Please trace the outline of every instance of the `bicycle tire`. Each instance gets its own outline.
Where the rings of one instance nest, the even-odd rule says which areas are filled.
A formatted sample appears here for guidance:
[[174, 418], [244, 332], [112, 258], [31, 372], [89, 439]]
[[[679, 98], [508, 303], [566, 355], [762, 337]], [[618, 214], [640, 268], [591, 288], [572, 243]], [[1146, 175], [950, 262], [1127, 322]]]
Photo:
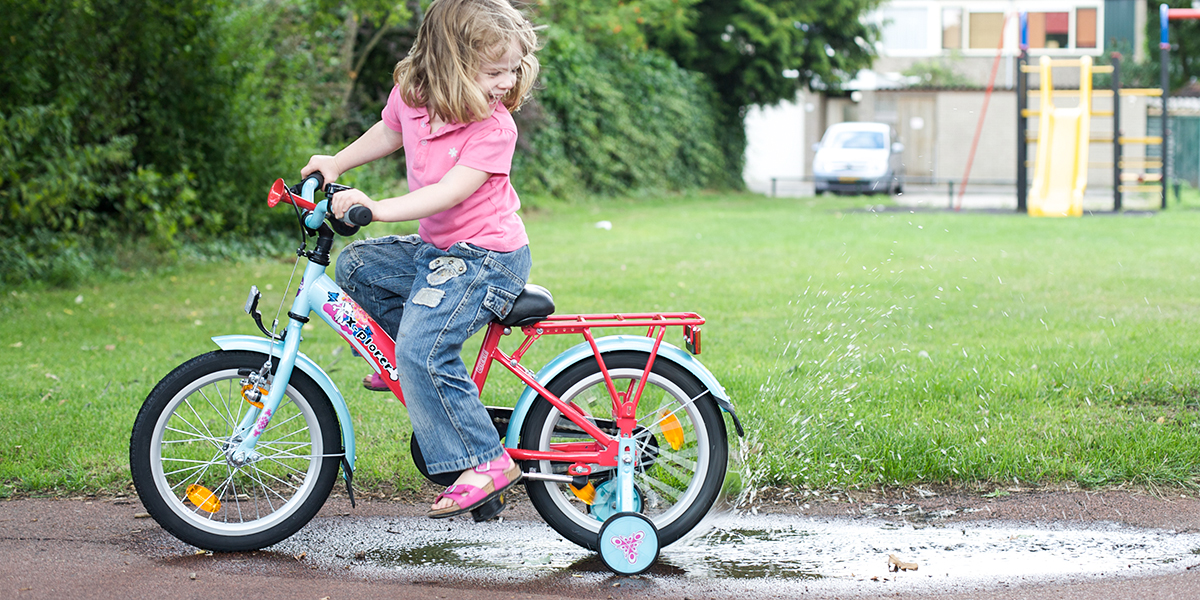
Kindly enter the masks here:
[[[669, 545], [694, 528], [708, 512], [721, 492], [728, 463], [728, 438], [720, 410], [704, 385], [685, 369], [660, 357], [655, 363], [638, 407], [639, 428], [635, 432], [641, 455], [633, 483], [641, 495], [640, 513], [649, 518], [658, 530], [661, 547]], [[531, 502], [548, 525], [569, 541], [592, 550], [597, 550], [597, 537], [606, 513], [580, 500], [565, 483], [526, 480], [526, 488]], [[612, 419], [610, 397], [596, 360], [585, 360], [569, 367], [546, 384], [547, 389], [569, 404], [573, 403], [601, 423]], [[547, 400], [539, 396], [523, 424], [519, 447], [530, 450], [547, 450], [551, 441], [585, 441], [590, 438]], [[601, 355], [619, 391], [624, 391], [624, 382], [641, 379], [649, 354], [635, 351], [612, 351]], [[681, 447], [675, 448], [664, 438], [662, 410], [667, 408], [678, 420], [683, 434]], [[540, 461], [525, 465], [541, 472], [564, 473], [569, 464]], [[616, 469], [589, 465], [594, 469], [589, 481], [594, 485], [613, 478]]]
[[[148, 513], [167, 531], [184, 542], [203, 549], [224, 552], [257, 550], [282, 541], [304, 527], [324, 504], [336, 479], [342, 448], [337, 417], [324, 390], [299, 369], [294, 369], [286, 394], [255, 449], [263, 459], [237, 468], [229, 463], [221, 446], [250, 405], [242, 399], [241, 381], [249, 371], [259, 372], [268, 356], [251, 351], [214, 351], [186, 361], [161, 380], [146, 398], [134, 424], [130, 444], [130, 467], [134, 485]], [[185, 493], [192, 484], [203, 485], [221, 503], [215, 511], [206, 511]], [[277, 369], [277, 357], [272, 364], [272, 373]]]

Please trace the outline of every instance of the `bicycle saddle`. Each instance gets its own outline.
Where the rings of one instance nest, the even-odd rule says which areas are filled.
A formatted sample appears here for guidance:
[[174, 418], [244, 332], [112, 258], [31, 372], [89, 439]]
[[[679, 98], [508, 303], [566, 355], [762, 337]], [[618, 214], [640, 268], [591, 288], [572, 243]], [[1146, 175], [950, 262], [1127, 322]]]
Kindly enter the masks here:
[[555, 308], [551, 293], [544, 287], [533, 284], [527, 284], [524, 289], [515, 300], [513, 308], [505, 318], [500, 320], [500, 324], [510, 327], [521, 327], [528, 326], [543, 320], [554, 312]]

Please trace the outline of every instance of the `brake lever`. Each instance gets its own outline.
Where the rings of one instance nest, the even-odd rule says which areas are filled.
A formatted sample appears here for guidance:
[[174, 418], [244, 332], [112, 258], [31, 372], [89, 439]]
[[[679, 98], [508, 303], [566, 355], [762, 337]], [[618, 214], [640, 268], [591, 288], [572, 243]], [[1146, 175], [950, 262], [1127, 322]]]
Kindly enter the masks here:
[[327, 183], [324, 188], [324, 192], [327, 197], [331, 197], [335, 194], [339, 192], [354, 189], [350, 186], [333, 183]]
[[[352, 235], [356, 231], [357, 227], [368, 225], [372, 222], [372, 214], [369, 208], [359, 205], [351, 207], [341, 220], [331, 217], [331, 222], [336, 222], [337, 224], [355, 228], [354, 230], [348, 230], [344, 231], [340, 230], [335, 225], [335, 231], [342, 235]], [[333, 183], [327, 183], [323, 189], [327, 198], [331, 200], [334, 194], [355, 188], [349, 186]]]

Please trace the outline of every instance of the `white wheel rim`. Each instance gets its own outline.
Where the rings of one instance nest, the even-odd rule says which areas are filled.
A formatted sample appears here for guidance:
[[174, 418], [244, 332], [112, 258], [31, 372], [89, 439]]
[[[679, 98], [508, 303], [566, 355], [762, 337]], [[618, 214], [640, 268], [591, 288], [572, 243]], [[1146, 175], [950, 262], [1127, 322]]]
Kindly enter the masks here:
[[[193, 381], [168, 402], [154, 426], [150, 452], [150, 468], [156, 491], [172, 512], [191, 526], [212, 534], [230, 536], [250, 535], [270, 529], [292, 514], [312, 492], [321, 464], [320, 456], [324, 453], [319, 424], [311, 406], [294, 402], [300, 393], [291, 385], [256, 449], [267, 458], [257, 463], [234, 470], [215, 445], [229, 436], [233, 426], [249, 406], [241, 397], [237, 369], [226, 369]], [[207, 477], [202, 483], [220, 483], [209, 487], [223, 504], [217, 513], [208, 513], [187, 502], [185, 494], [188, 481]], [[162, 456], [164, 447], [192, 443], [213, 445], [207, 461]], [[257, 486], [242, 486], [235, 475], [257, 482]], [[288, 479], [301, 479], [294, 484], [279, 477], [278, 472], [289, 473]], [[217, 415], [218, 420], [203, 420], [203, 414]], [[276, 429], [290, 425], [289, 434]], [[169, 431], [174, 439], [164, 440]], [[214, 432], [217, 425], [225, 429]]]
[[[673, 461], [691, 460], [695, 462], [693, 473], [706, 474], [711, 460], [709, 439], [705, 428], [695, 426], [703, 421], [694, 402], [672, 381], [652, 372], [639, 405], [639, 411], [653, 402], [653, 411], [646, 411], [639, 424], [658, 437], [659, 455], [655, 463], [666, 458]], [[639, 469], [635, 474], [634, 482], [643, 495], [643, 512], [660, 530], [674, 522], [695, 503], [703, 487], [705, 477], [691, 477], [687, 486], [665, 511], [655, 512], [654, 502], [672, 490], [671, 486]], [[602, 522], [584, 512], [584, 504], [563, 484], [543, 482], [555, 507], [575, 524], [587, 530], [599, 533]], [[671, 411], [689, 430], [694, 437], [686, 440], [680, 452], [672, 451], [650, 417], [667, 405], [671, 404]], [[611, 404], [601, 373], [594, 373], [575, 384], [559, 397], [566, 402], [571, 403], [587, 388], [597, 389], [608, 403], [605, 413], [598, 418], [610, 418]], [[562, 418], [562, 412], [553, 406], [538, 435], [538, 449], [547, 449], [553, 437], [554, 424]], [[641, 377], [643, 369], [610, 369], [612, 379], [623, 383]], [[538, 468], [540, 472], [552, 472], [552, 461], [540, 461]], [[662, 397], [652, 397], [652, 390], [662, 390]]]

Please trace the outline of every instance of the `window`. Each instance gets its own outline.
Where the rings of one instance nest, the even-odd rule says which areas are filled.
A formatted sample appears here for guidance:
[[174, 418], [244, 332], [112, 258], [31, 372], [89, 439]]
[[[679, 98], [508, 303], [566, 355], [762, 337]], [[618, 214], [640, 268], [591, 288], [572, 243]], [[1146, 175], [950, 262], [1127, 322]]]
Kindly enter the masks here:
[[884, 135], [880, 132], [860, 131], [845, 131], [837, 134], [830, 144], [831, 148], [854, 149], [885, 149]]
[[1004, 13], [972, 12], [969, 16], [969, 42], [968, 47], [972, 49], [990, 49], [994, 50], [1000, 47], [1002, 31], [1005, 17]]
[[962, 49], [962, 24], [963, 10], [960, 8], [943, 8], [942, 13], [942, 49]]
[[[1028, 38], [1030, 49], [1062, 49], [1069, 48], [1070, 12], [1030, 12], [1028, 16]], [[1076, 10], [1075, 35], [1075, 48], [1095, 48], [1097, 44], [1097, 8], [1082, 8]]]
[[1079, 8], [1076, 13], [1076, 48], [1097, 48], [1097, 10], [1093, 8]]
[[886, 7], [881, 10], [882, 21], [882, 39], [884, 47], [888, 50], [924, 50], [928, 48], [927, 21], [927, 9], [923, 7]]

